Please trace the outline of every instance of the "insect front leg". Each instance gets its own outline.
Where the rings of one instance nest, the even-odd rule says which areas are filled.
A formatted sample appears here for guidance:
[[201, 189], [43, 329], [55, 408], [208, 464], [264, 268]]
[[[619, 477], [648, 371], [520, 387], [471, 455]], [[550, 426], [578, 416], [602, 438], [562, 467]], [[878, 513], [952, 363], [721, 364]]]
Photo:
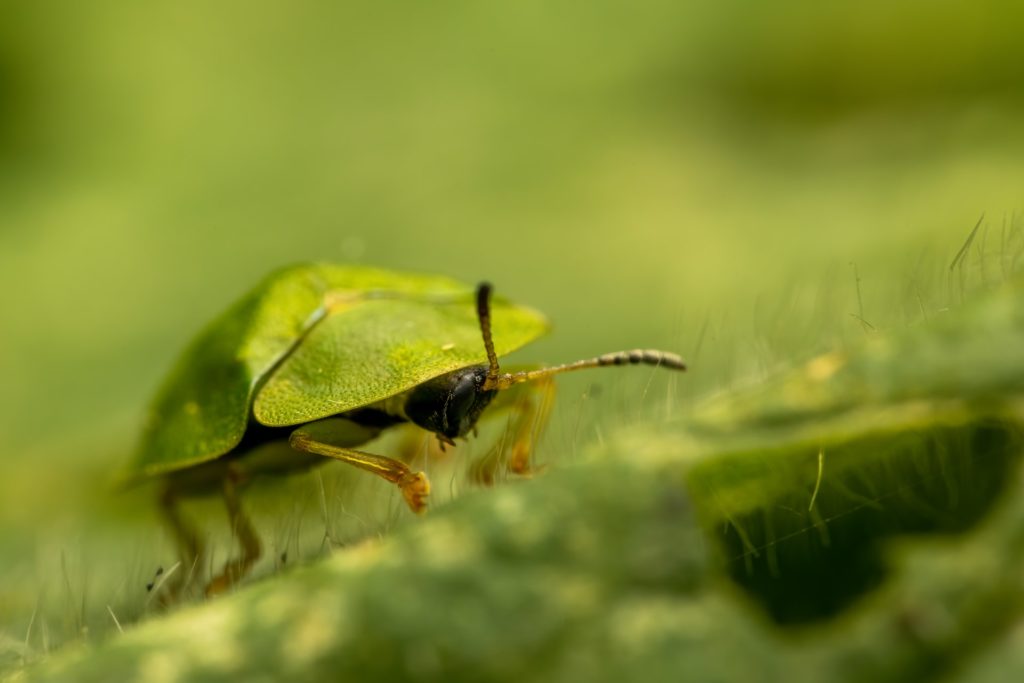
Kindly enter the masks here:
[[543, 379], [528, 385], [523, 400], [517, 404], [518, 415], [515, 419], [515, 435], [512, 444], [509, 466], [510, 471], [517, 474], [528, 475], [534, 471], [531, 462], [535, 446], [550, 418], [550, 413], [554, 403], [556, 389], [553, 379]]
[[354, 449], [338, 443], [347, 443], [342, 437], [350, 421], [340, 418], [329, 418], [302, 426], [291, 433], [289, 440], [291, 447], [302, 452], [311, 453], [339, 460], [379, 476], [397, 485], [410, 509], [414, 512], [419, 513], [425, 510], [430, 488], [429, 482], [424, 472], [414, 472], [404, 463], [395, 459]]
[[503, 463], [509, 472], [527, 477], [536, 471], [532, 464], [532, 457], [537, 443], [549, 420], [556, 392], [554, 381], [550, 379], [543, 379], [527, 384], [520, 384], [498, 394], [488, 410], [488, 418], [504, 412], [508, 414], [508, 426], [497, 447], [470, 469], [470, 479], [485, 485], [492, 485], [499, 469]]

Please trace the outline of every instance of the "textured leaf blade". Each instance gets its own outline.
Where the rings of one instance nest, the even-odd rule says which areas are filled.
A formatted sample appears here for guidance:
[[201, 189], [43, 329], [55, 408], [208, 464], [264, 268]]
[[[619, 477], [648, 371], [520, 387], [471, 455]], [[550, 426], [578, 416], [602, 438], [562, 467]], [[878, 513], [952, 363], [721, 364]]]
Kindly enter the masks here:
[[859, 349], [825, 354], [796, 369], [746, 389], [722, 395], [699, 407], [689, 420], [678, 424], [677, 437], [668, 449], [696, 460], [692, 473], [693, 495], [701, 502], [697, 508], [716, 511], [714, 523], [771, 506], [778, 496], [792, 490], [794, 480], [813, 488], [817, 476], [819, 451], [825, 455], [829, 475], [845, 467], [862, 467], [869, 461], [892, 462], [893, 454], [915, 448], [920, 434], [940, 429], [967, 429], [980, 420], [1020, 422], [1024, 387], [1024, 279], [1017, 277], [990, 293], [907, 330], [870, 339]]

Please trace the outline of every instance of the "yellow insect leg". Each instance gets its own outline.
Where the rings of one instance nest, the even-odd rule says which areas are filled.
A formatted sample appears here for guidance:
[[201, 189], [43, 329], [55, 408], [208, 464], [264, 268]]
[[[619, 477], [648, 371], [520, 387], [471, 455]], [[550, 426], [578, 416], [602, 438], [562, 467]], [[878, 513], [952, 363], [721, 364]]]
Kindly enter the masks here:
[[251, 522], [242, 507], [237, 492], [235, 477], [230, 472], [223, 480], [222, 494], [225, 502], [232, 531], [237, 537], [242, 549], [241, 556], [229, 560], [220, 573], [209, 582], [205, 591], [207, 596], [215, 595], [224, 592], [243, 578], [251, 569], [261, 556], [261, 544]]
[[405, 500], [413, 512], [419, 513], [425, 510], [430, 488], [429, 482], [424, 472], [413, 472], [406, 464], [394, 459], [332, 444], [318, 439], [304, 426], [292, 432], [289, 440], [291, 447], [297, 450], [339, 460], [379, 476], [397, 485], [400, 489]]
[[200, 537], [196, 530], [182, 515], [179, 508], [179, 499], [177, 489], [168, 482], [159, 498], [159, 511], [174, 539], [178, 549], [180, 563], [172, 576], [168, 576], [160, 589], [159, 602], [166, 606], [174, 603], [182, 591], [187, 588], [195, 574], [202, 567], [205, 550]]
[[509, 413], [507, 430], [499, 445], [470, 469], [470, 478], [478, 483], [492, 485], [502, 464], [512, 473], [527, 477], [537, 471], [532, 464], [534, 450], [549, 420], [556, 392], [554, 380], [545, 378], [529, 384], [520, 384], [500, 393], [489, 408], [486, 417], [493, 417], [503, 412]]

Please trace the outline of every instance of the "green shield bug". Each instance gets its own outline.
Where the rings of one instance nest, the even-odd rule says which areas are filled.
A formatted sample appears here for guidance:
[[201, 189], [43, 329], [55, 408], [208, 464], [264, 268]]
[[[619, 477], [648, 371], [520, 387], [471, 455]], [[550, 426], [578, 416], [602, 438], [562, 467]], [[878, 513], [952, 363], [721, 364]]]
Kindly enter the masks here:
[[[177, 510], [181, 497], [221, 493], [243, 552], [207, 584], [207, 594], [222, 591], [243, 577], [260, 557], [261, 544], [238, 499], [237, 488], [254, 476], [285, 473], [338, 459], [395, 483], [413, 512], [423, 511], [430, 488], [425, 474], [412, 471], [404, 461], [355, 449], [394, 425], [411, 424], [433, 433], [443, 446], [472, 433], [482, 412], [504, 391], [522, 383], [549, 387], [551, 375], [596, 366], [645, 363], [684, 371], [685, 363], [675, 354], [652, 350], [618, 352], [563, 365], [507, 373], [500, 370], [497, 359], [547, 332], [547, 321], [538, 312], [492, 296], [489, 284], [474, 288], [445, 277], [391, 272], [379, 269], [318, 264], [293, 266], [274, 273], [204, 329], [184, 352], [153, 400], [136, 454], [127, 473], [128, 479], [160, 478], [162, 511], [181, 553], [182, 572], [168, 594], [176, 594], [189, 567], [201, 566], [202, 543]], [[511, 441], [510, 470], [529, 472], [529, 428]], [[291, 449], [277, 449], [271, 457], [261, 445], [287, 442]], [[520, 421], [544, 418], [535, 410]]]

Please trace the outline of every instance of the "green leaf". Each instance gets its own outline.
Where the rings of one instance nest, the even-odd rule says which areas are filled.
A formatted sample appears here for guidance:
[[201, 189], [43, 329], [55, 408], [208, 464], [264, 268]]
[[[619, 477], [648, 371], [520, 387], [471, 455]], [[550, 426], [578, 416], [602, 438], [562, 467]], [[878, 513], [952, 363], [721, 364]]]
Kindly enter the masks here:
[[[522, 486], [477, 492], [380, 542], [368, 542], [314, 565], [137, 627], [93, 650], [65, 652], [28, 676], [29, 680], [236, 680], [519, 680], [546, 670], [558, 680], [577, 680], [572, 667], [580, 647], [593, 648], [604, 637], [620, 643], [618, 666], [653, 644], [618, 627], [638, 623], [657, 633], [665, 620], [680, 622], [651, 601], [669, 595], [688, 611], [702, 609], [701, 591], [710, 565], [676, 472], [671, 468], [651, 469], [616, 461], [556, 472]], [[732, 644], [723, 622], [694, 632], [690, 652]], [[745, 670], [757, 671], [752, 660]]]
[[948, 533], [967, 530], [991, 509], [1024, 454], [1024, 280], [1018, 278], [994, 292], [897, 334], [875, 336], [857, 350], [831, 353], [756, 386], [721, 396], [697, 409], [691, 418], [653, 436], [646, 430], [622, 434], [608, 446], [611, 453], [632, 452], [636, 458], [689, 461], [688, 490], [708, 535], [719, 544], [727, 572], [765, 605], [777, 620], [794, 623], [831, 617], [851, 604], [885, 578], [880, 542], [907, 533]]
[[[858, 609], [832, 623], [785, 637], [717, 577], [715, 562], [684, 492], [685, 462], [627, 458], [593, 460], [520, 485], [467, 495], [418, 524], [229, 595], [137, 626], [98, 645], [68, 649], [19, 674], [24, 681], [272, 680], [577, 681], [676, 681], [683, 673], [694, 680], [736, 681], [773, 680], [881, 683], [926, 680], [961, 669], [991, 671], [1020, 662], [1007, 638], [1024, 612], [1024, 497], [1006, 496], [989, 522], [972, 535], [951, 541], [905, 544], [892, 566], [892, 579]], [[1017, 680], [1024, 672], [1017, 664], [993, 680]], [[1014, 492], [1024, 485], [1019, 472], [1005, 483]]]
[[[952, 431], [980, 424], [1014, 424], [1024, 420], [1024, 278], [1017, 278], [995, 291], [898, 334], [875, 336], [855, 351], [833, 352], [813, 359], [804, 366], [748, 388], [719, 396], [699, 407], [690, 418], [666, 429], [658, 438], [660, 457], [689, 459], [693, 464], [690, 476], [699, 508], [708, 512], [710, 527], [769, 506], [781, 495], [798, 488], [806, 497], [806, 509], [819, 474], [819, 454], [823, 454], [824, 482], [847, 466], [863, 467], [871, 462], [891, 462], [893, 455], [921, 446], [921, 435], [937, 429]], [[650, 433], [641, 429], [634, 444], [629, 432], [621, 433], [611, 449], [650, 452]]]
[[[64, 652], [23, 674], [27, 680], [147, 680], [156, 677], [210, 681], [250, 678], [321, 680], [568, 681], [751, 680], [835, 681], [1016, 680], [1024, 676], [1017, 645], [1024, 608], [1024, 471], [1024, 367], [1016, 347], [1024, 333], [1020, 280], [928, 324], [874, 341], [817, 369], [815, 363], [745, 391], [710, 402], [684, 423], [634, 430], [611, 439], [596, 458], [517, 485], [468, 495], [382, 540], [347, 549], [323, 562], [239, 590], [236, 594], [151, 621], [96, 647]], [[816, 614], [814, 628], [782, 629], [721, 576], [729, 575], [755, 596], [820, 597], [817, 585], [844, 585], [844, 572], [865, 580], [856, 602], [839, 602]], [[734, 538], [742, 526], [758, 552], [737, 563], [721, 551], [748, 547]], [[929, 540], [893, 538], [894, 532], [967, 532]], [[768, 519], [795, 518], [791, 536], [782, 522], [769, 534]]]

